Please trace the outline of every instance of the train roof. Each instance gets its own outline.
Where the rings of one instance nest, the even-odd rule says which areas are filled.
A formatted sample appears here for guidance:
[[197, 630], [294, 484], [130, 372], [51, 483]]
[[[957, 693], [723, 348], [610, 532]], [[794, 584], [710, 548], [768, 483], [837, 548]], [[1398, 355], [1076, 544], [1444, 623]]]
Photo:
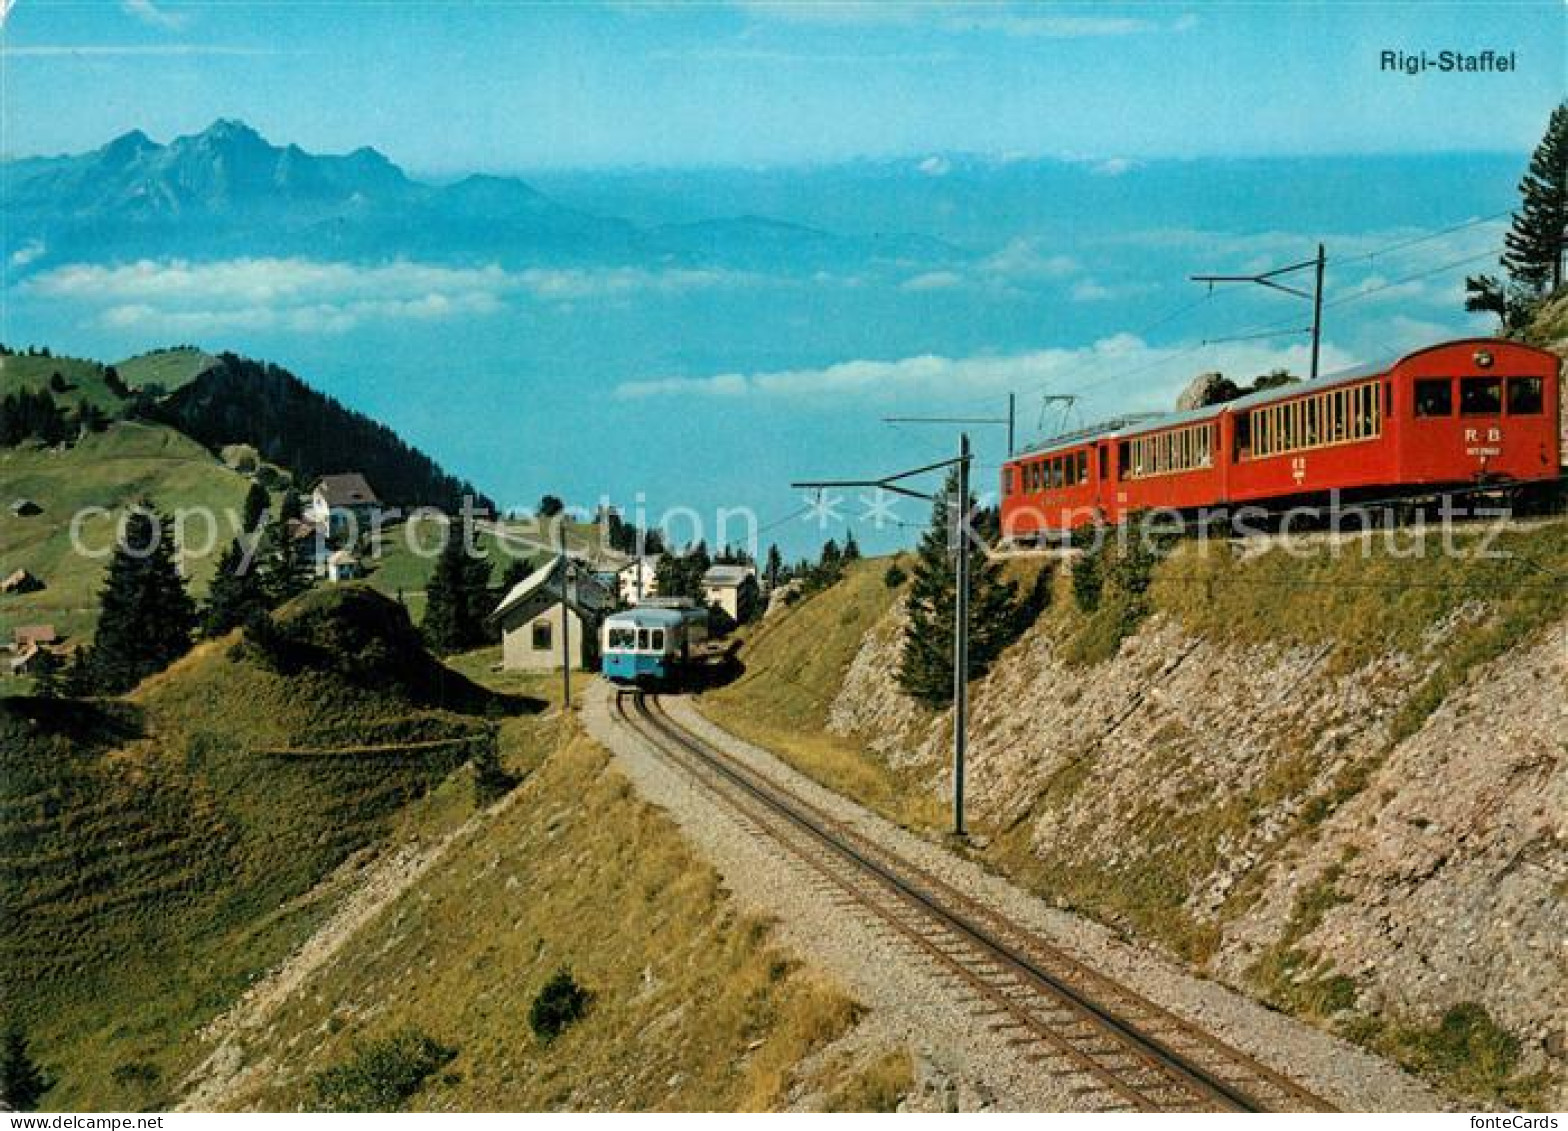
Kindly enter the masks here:
[[1436, 349], [1486, 344], [1517, 346], [1522, 344], [1502, 340], [1477, 338], [1445, 342], [1371, 363], [1362, 364], [1311, 379], [1256, 392], [1228, 401], [1189, 410], [1164, 413], [1122, 415], [1086, 428], [1045, 439], [1020, 450], [1015, 458], [1061, 449], [1112, 436], [1130, 436], [1211, 419], [1223, 411], [1252, 408], [1263, 404], [1316, 392], [1387, 373], [1402, 361]]
[[607, 625], [629, 625], [640, 628], [673, 628], [697, 618], [707, 616], [706, 610], [690, 607], [682, 608], [636, 606], [612, 614], [604, 620]]

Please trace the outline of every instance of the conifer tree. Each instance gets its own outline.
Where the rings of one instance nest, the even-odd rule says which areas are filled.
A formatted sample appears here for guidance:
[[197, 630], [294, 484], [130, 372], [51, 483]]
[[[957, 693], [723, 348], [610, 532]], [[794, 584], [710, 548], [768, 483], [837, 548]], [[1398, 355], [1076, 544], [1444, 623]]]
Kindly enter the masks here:
[[426, 588], [427, 600], [422, 629], [428, 644], [437, 652], [450, 653], [474, 647], [485, 642], [485, 618], [489, 608], [490, 566], [488, 560], [470, 553], [458, 529], [449, 525], [446, 541]]
[[247, 533], [254, 532], [270, 506], [270, 498], [266, 489], [258, 482], [253, 480], [249, 485], [243, 506], [242, 523], [242, 530]]
[[1513, 218], [1512, 230], [1506, 234], [1503, 263], [1513, 280], [1537, 295], [1554, 291], [1563, 284], [1564, 240], [1568, 227], [1568, 103], [1560, 103], [1552, 112], [1544, 137], [1532, 156], [1528, 170], [1519, 187], [1522, 197], [1522, 208]]
[[100, 617], [93, 644], [92, 671], [95, 688], [103, 694], [116, 694], [130, 689], [147, 676], [162, 669], [189, 650], [197, 612], [177, 566], [170, 524], [145, 501], [129, 511], [121, 538], [116, 546], [100, 598]]
[[303, 518], [303, 504], [300, 496], [294, 488], [290, 487], [284, 491], [281, 497], [279, 507], [279, 522], [285, 525], [289, 522]]
[[783, 562], [781, 552], [776, 544], [770, 544], [766, 557], [765, 573], [770, 589], [777, 587], [783, 568]]
[[861, 558], [861, 552], [852, 530], [847, 532], [842, 552], [842, 561], [846, 563], [856, 561]]
[[[955, 560], [949, 550], [948, 509], [957, 494], [956, 475], [952, 475], [933, 507], [932, 521], [919, 543], [908, 600], [908, 620], [897, 681], [906, 694], [933, 708], [945, 707], [952, 702], [956, 579]], [[1016, 584], [1002, 581], [999, 565], [971, 547], [969, 578], [969, 668], [971, 679], [982, 677], [1006, 645], [1016, 639], [1023, 626]]]
[[220, 558], [211, 584], [207, 601], [202, 612], [202, 632], [207, 637], [220, 636], [247, 623], [256, 615], [268, 610], [270, 603], [257, 562], [246, 560], [246, 547], [241, 538], [233, 541]]
[[24, 1112], [36, 1110], [42, 1097], [53, 1086], [32, 1057], [25, 1034], [13, 1023], [7, 1027], [0, 1049], [0, 1097], [11, 1110]]
[[309, 562], [300, 545], [290, 537], [285, 522], [280, 519], [265, 525], [260, 535], [251, 569], [258, 574], [260, 588], [269, 607], [277, 607], [310, 588], [312, 578]]

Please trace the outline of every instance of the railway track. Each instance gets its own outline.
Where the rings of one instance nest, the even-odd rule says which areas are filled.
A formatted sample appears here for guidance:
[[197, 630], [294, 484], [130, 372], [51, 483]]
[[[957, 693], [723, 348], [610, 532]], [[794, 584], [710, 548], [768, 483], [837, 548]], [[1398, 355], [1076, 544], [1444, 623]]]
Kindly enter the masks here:
[[617, 715], [667, 760], [701, 784], [752, 829], [773, 840], [813, 870], [826, 893], [843, 906], [864, 912], [933, 964], [940, 974], [971, 996], [988, 1023], [1089, 1107], [1105, 1110], [1332, 1111], [1330, 1105], [1294, 1081], [1052, 945], [923, 868], [851, 828], [785, 786], [736, 759], [673, 721], [652, 694], [623, 692], [616, 697]]

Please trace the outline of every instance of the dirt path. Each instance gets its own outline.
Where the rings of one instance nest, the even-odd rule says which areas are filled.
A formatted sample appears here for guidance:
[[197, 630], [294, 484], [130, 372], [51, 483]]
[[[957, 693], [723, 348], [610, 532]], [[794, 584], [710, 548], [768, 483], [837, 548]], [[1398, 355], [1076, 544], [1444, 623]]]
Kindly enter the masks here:
[[[918, 1087], [911, 1106], [942, 1109], [1073, 1110], [1085, 1103], [1039, 1065], [1029, 1063], [974, 1015], [972, 1001], [870, 921], [827, 897], [808, 869], [786, 856], [765, 835], [745, 826], [615, 719], [610, 689], [599, 683], [589, 694], [583, 716], [591, 734], [614, 752], [621, 766], [645, 797], [664, 808], [721, 873], [741, 902], [779, 919], [784, 941], [840, 982], [873, 1011], [862, 1025], [866, 1039], [904, 1043], [916, 1060]], [[772, 755], [709, 723], [688, 700], [665, 700], [672, 718], [851, 825], [1111, 976], [1297, 1079], [1338, 1106], [1351, 1110], [1433, 1110], [1443, 1107], [1440, 1097], [1395, 1066], [1338, 1039], [1262, 1007], [1240, 994], [1187, 974], [1171, 961], [1121, 941], [1093, 923], [1056, 909], [936, 845], [919, 839], [796, 773]]]

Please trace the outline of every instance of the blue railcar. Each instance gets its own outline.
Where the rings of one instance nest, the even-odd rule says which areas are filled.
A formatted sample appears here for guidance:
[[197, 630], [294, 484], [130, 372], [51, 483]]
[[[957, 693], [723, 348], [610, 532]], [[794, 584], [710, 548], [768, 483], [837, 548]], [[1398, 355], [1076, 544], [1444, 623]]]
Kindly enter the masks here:
[[638, 686], [669, 685], [677, 682], [692, 661], [695, 649], [707, 639], [708, 612], [688, 601], [663, 601], [649, 600], [636, 607], [612, 614], [605, 619], [601, 632], [602, 671], [606, 678], [617, 684]]

